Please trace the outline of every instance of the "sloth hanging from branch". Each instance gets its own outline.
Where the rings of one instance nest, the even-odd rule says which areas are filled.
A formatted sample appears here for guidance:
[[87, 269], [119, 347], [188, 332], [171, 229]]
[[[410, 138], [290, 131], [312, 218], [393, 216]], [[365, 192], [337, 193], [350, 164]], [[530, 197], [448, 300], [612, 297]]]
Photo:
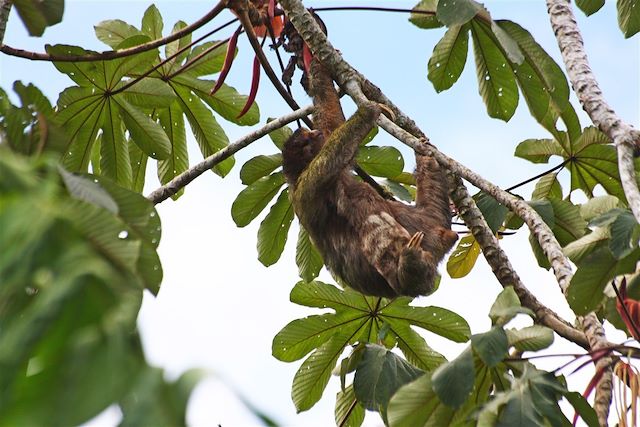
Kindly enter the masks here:
[[381, 113], [393, 114], [385, 106], [372, 102], [363, 103], [352, 117], [345, 121], [333, 80], [321, 63], [315, 58], [310, 58], [308, 51], [291, 24], [287, 23], [283, 31], [285, 48], [297, 56], [296, 63], [305, 69], [304, 86], [315, 104], [314, 123], [315, 130], [299, 129], [286, 142], [283, 149], [283, 170], [290, 189], [290, 198], [297, 216], [323, 257], [328, 268], [340, 282], [368, 295], [387, 297], [428, 295], [434, 291], [438, 264], [457, 240], [457, 234], [451, 230], [451, 216], [445, 175], [434, 158], [417, 154], [415, 177], [417, 185], [416, 202], [414, 206], [384, 198], [368, 184], [361, 181], [353, 173], [354, 161], [359, 145], [371, 130]]

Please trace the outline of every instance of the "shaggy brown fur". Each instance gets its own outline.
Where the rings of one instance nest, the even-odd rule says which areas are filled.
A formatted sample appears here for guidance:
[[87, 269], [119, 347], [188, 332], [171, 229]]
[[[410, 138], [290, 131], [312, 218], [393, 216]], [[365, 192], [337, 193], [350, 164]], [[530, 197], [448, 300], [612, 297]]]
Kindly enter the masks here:
[[333, 82], [320, 63], [314, 59], [312, 63], [309, 92], [316, 106], [315, 125], [321, 131], [297, 130], [286, 143], [283, 150], [284, 174], [290, 186], [290, 197], [298, 218], [323, 256], [327, 266], [339, 281], [365, 294], [386, 297], [427, 295], [433, 292], [438, 263], [457, 240], [457, 234], [451, 230], [451, 217], [448, 205], [448, 193], [445, 178], [436, 161], [430, 157], [417, 155], [416, 181], [417, 185], [416, 205], [412, 206], [396, 201], [383, 199], [372, 187], [358, 180], [351, 172], [359, 144], [371, 130], [381, 111], [380, 105], [372, 102], [364, 104], [346, 123]]

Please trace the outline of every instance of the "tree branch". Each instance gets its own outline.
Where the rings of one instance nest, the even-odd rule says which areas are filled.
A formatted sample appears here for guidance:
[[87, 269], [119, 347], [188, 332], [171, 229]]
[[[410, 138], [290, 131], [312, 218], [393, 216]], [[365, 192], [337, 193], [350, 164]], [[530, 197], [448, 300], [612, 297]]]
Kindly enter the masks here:
[[0, 45], [2, 44], [6, 30], [8, 18], [12, 7], [12, 0], [0, 0]]
[[308, 106], [292, 112], [277, 119], [271, 121], [261, 128], [246, 135], [235, 142], [218, 151], [174, 178], [169, 182], [150, 193], [147, 198], [155, 204], [159, 203], [174, 195], [181, 189], [208, 170], [229, 157], [241, 149], [246, 147], [269, 133], [287, 124], [305, 116], [313, 112], [313, 105]]
[[548, 12], [553, 30], [556, 36], [566, 69], [573, 88], [583, 108], [587, 113], [594, 124], [613, 141], [618, 153], [618, 164], [622, 185], [630, 207], [637, 221], [640, 222], [640, 196], [635, 175], [633, 152], [634, 147], [640, 148], [640, 132], [619, 118], [606, 101], [590, 66], [584, 47], [584, 43], [569, 1], [565, 0], [547, 0]]
[[579, 345], [585, 349], [589, 349], [589, 343], [584, 333], [578, 330], [553, 311], [544, 305], [528, 290], [511, 264], [507, 256], [500, 246], [498, 240], [489, 227], [473, 199], [459, 177], [449, 173], [450, 186], [452, 190], [450, 195], [465, 223], [469, 228], [482, 250], [484, 256], [497, 279], [504, 288], [512, 285], [523, 306], [532, 310], [535, 314], [537, 323], [547, 326], [566, 339]]
[[[0, 39], [0, 52], [13, 56], [20, 57], [32, 60], [47, 61], [70, 62], [86, 62], [102, 60], [110, 60], [133, 55], [151, 50], [181, 38], [186, 35], [191, 33], [203, 26], [215, 18], [226, 6], [227, 0], [221, 0], [210, 11], [197, 21], [190, 25], [166, 37], [159, 39], [140, 45], [125, 49], [114, 51], [107, 51], [85, 55], [53, 55], [46, 53], [32, 52], [14, 48], [7, 45], [1, 44], [2, 37]], [[3, 0], [2, 7], [7, 1]], [[12, 2], [8, 1], [9, 5]]]
[[[523, 219], [543, 249], [546, 256], [550, 262], [561, 289], [565, 294], [573, 274], [572, 267], [552, 232], [537, 213], [526, 203], [501, 189], [483, 178], [476, 173], [440, 152], [425, 141], [424, 135], [410, 118], [403, 114], [380, 90], [352, 68], [331, 45], [313, 18], [299, 0], [279, 0], [291, 21], [317, 58], [331, 71], [334, 78], [354, 100], [358, 104], [367, 100], [364, 91], [374, 100], [386, 103], [396, 114], [396, 120], [400, 126], [381, 115], [377, 123], [389, 133], [419, 153], [433, 156], [441, 165], [467, 180], [493, 197]], [[592, 345], [601, 342], [603, 335], [593, 335], [599, 330], [585, 327], [584, 332]], [[597, 320], [588, 315], [583, 320], [588, 320], [590, 325], [600, 325]]]

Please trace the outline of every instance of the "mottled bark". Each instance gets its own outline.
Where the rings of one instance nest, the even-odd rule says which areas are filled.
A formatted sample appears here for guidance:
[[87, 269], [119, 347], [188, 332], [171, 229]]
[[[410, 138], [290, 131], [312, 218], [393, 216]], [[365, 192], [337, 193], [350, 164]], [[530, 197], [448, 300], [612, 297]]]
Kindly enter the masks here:
[[6, 30], [8, 18], [12, 7], [12, 2], [9, 0], [0, 0], [0, 46], [3, 42]]
[[605, 99], [594, 74], [591, 69], [584, 46], [583, 40], [570, 4], [569, 0], [547, 0], [548, 11], [552, 27], [556, 37], [571, 84], [583, 108], [587, 113], [594, 124], [613, 141], [618, 153], [618, 163], [623, 189], [634, 216], [640, 223], [640, 196], [635, 175], [633, 152], [633, 147], [640, 148], [640, 132], [622, 120], [609, 105]]

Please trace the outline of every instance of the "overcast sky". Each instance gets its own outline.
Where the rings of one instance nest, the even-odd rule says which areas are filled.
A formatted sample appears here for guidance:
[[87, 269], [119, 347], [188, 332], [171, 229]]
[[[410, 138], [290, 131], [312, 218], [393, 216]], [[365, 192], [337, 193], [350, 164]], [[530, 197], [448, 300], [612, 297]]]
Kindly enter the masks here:
[[[163, 367], [172, 379], [191, 367], [207, 368], [213, 375], [196, 389], [189, 407], [188, 419], [191, 425], [249, 426], [258, 424], [233, 395], [234, 388], [284, 425], [325, 426], [333, 424], [333, 404], [340, 381], [333, 377], [321, 401], [308, 412], [296, 415], [290, 396], [291, 380], [300, 363], [285, 364], [271, 357], [271, 338], [290, 321], [319, 311], [289, 303], [289, 292], [298, 279], [294, 258], [297, 230], [293, 228], [281, 262], [267, 269], [257, 261], [256, 232], [263, 215], [243, 229], [236, 228], [230, 216], [230, 206], [242, 187], [238, 175], [241, 163], [258, 154], [273, 154], [276, 149], [266, 137], [236, 155], [237, 165], [225, 180], [210, 172], [194, 181], [178, 201], [166, 201], [157, 206], [164, 226], [160, 250], [165, 279], [157, 299], [147, 294], [138, 320], [149, 363]], [[506, 124], [488, 117], [478, 92], [472, 54], [459, 82], [450, 90], [437, 95], [426, 77], [428, 58], [445, 29], [420, 30], [408, 23], [406, 14], [351, 12], [326, 12], [321, 15], [328, 27], [330, 40], [350, 63], [366, 75], [419, 124], [439, 149], [504, 188], [533, 176], [560, 162], [552, 158], [550, 165], [536, 165], [512, 156], [515, 146], [524, 139], [549, 137], [545, 130], [535, 123], [522, 100], [514, 117]], [[609, 102], [624, 120], [639, 126], [639, 36], [626, 41], [617, 26], [614, 3], [608, 2], [603, 11], [587, 19], [581, 12], [577, 12], [591, 65]], [[150, 1], [67, 1], [63, 23], [47, 30], [43, 38], [30, 38], [17, 18], [12, 13], [4, 43], [23, 49], [42, 51], [45, 43], [66, 43], [99, 50], [108, 49], [93, 36], [93, 25], [104, 19], [122, 19], [137, 26]], [[473, 333], [486, 331], [491, 325], [486, 313], [501, 288], [483, 259], [478, 262], [471, 275], [454, 281], [445, 273], [437, 294], [416, 300], [418, 305], [437, 305], [459, 312], [468, 320]], [[545, 303], [572, 321], [570, 312], [551, 273], [538, 268], [527, 241], [528, 232], [522, 230], [516, 236], [508, 236], [501, 242], [526, 285]], [[510, 19], [524, 26], [560, 64], [561, 60], [547, 17], [544, 1], [486, 1], [494, 19]], [[71, 81], [48, 64], [0, 56], [0, 84], [8, 93], [14, 80], [37, 84], [53, 103]], [[178, 19], [191, 23], [209, 10], [215, 2], [209, 1], [156, 1], [165, 20], [165, 34]], [[241, 38], [238, 56], [227, 82], [246, 94], [249, 90], [252, 55], [247, 43]], [[290, 111], [264, 77], [257, 100], [262, 113], [261, 122]], [[365, 5], [412, 7], [415, 1], [343, 1], [307, 1], [308, 6]], [[463, 347], [426, 334], [429, 344], [448, 357], [455, 357]], [[382, 133], [374, 140], [376, 145], [393, 144], [404, 153], [408, 171], [414, 166], [411, 152]], [[120, 415], [114, 408], [92, 422], [94, 426], [116, 425]], [[154, 162], [150, 162], [145, 195], [158, 186]], [[250, 129], [222, 123], [232, 142]], [[194, 139], [189, 135], [189, 153], [192, 164], [202, 159]], [[576, 350], [559, 338], [553, 352]], [[366, 425], [382, 425], [377, 414], [367, 414]], [[586, 380], [572, 377], [571, 384], [582, 391]], [[572, 97], [584, 127], [590, 122]], [[528, 199], [533, 187], [527, 185], [518, 193]], [[561, 359], [540, 366], [551, 368], [562, 363]], [[225, 21], [227, 16], [219, 18], [205, 30]], [[563, 175], [563, 189], [568, 191], [567, 175]], [[298, 101], [304, 106], [308, 101], [301, 95]], [[323, 272], [323, 280], [331, 282], [330, 276]], [[577, 193], [574, 201], [584, 200]]]

